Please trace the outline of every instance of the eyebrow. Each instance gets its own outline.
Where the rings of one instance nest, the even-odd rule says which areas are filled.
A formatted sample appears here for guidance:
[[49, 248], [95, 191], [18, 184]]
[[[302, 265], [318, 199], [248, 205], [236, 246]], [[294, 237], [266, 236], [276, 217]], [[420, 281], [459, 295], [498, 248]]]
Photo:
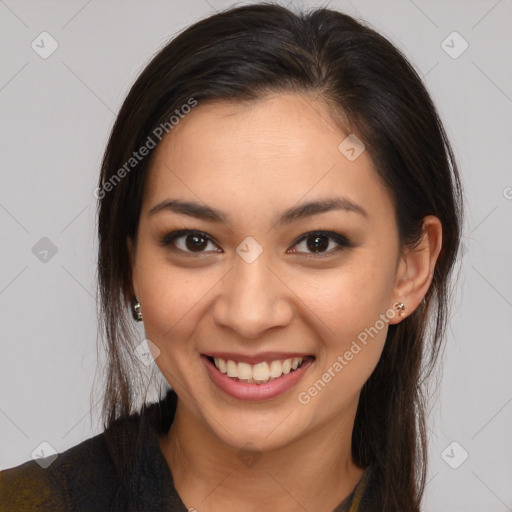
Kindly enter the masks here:
[[[354, 212], [368, 218], [368, 214], [363, 207], [344, 197], [336, 197], [307, 202], [285, 210], [280, 217], [276, 220], [275, 225], [287, 225], [302, 219], [330, 211], [339, 211]], [[229, 223], [230, 215], [222, 211], [198, 203], [176, 199], [167, 199], [152, 207], [147, 214], [151, 216], [163, 211], [169, 211], [213, 222], [218, 222]]]

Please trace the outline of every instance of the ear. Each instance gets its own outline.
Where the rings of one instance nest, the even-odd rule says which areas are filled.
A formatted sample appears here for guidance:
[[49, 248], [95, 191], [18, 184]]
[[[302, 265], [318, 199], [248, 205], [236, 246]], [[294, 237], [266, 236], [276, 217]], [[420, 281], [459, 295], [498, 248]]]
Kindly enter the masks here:
[[396, 302], [405, 304], [404, 316], [397, 315], [389, 321], [390, 325], [398, 323], [415, 310], [423, 299], [431, 284], [436, 263], [442, 247], [442, 226], [440, 221], [437, 217], [430, 215], [423, 219], [422, 235], [418, 246], [404, 248], [399, 263], [396, 277], [393, 306]]
[[132, 284], [132, 289], [135, 296], [138, 296], [137, 271], [136, 273], [136, 243], [131, 237], [127, 237], [127, 248], [129, 256], [131, 270]]

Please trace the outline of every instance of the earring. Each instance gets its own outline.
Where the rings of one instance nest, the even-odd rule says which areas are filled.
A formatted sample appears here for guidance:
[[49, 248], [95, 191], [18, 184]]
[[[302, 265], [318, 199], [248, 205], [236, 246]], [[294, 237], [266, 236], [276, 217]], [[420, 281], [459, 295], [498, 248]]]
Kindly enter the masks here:
[[402, 318], [405, 317], [405, 306], [403, 303], [399, 302], [398, 302], [394, 304], [394, 308], [397, 312], [398, 316]]
[[140, 304], [136, 298], [134, 296], [131, 302], [132, 310], [132, 315], [135, 321], [140, 322], [143, 320], [143, 317]]

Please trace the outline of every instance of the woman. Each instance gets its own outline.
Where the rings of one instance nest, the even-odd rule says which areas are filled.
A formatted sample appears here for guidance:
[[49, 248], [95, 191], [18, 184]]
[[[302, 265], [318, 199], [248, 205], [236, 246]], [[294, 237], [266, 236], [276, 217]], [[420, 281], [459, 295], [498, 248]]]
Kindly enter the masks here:
[[[324, 8], [300, 15], [275, 5], [262, 4], [230, 9], [194, 24], [165, 46], [142, 72], [125, 100], [109, 139], [96, 192], [98, 202], [100, 315], [109, 358], [104, 405], [105, 432], [61, 454], [45, 468], [33, 461], [3, 472], [0, 482], [1, 509], [104, 510], [222, 510], [419, 511], [426, 472], [426, 447], [422, 385], [435, 363], [445, 330], [450, 275], [456, 258], [460, 237], [461, 193], [456, 165], [439, 117], [419, 77], [401, 54], [386, 39], [348, 16]], [[164, 399], [133, 414], [133, 405], [142, 394], [133, 375], [143, 359], [133, 320], [142, 322], [151, 355], [170, 388]]]

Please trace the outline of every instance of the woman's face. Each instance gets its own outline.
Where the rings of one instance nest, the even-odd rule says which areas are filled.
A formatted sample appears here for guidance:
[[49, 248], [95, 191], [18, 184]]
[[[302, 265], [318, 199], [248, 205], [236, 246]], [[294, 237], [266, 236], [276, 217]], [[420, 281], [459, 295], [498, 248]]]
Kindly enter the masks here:
[[[377, 177], [369, 154], [345, 140], [348, 135], [335, 126], [324, 103], [296, 94], [273, 95], [247, 104], [222, 102], [197, 106], [175, 126], [154, 153], [145, 187], [133, 267], [133, 285], [143, 313], [146, 336], [159, 350], [155, 362], [190, 414], [209, 432], [236, 449], [250, 442], [262, 451], [280, 447], [329, 425], [353, 422], [360, 390], [376, 366], [384, 344], [389, 323], [397, 322], [391, 309], [395, 301], [400, 247], [392, 199]], [[190, 229], [190, 233], [171, 238], [171, 232]], [[304, 358], [295, 372], [293, 358]], [[331, 232], [326, 234], [306, 235], [316, 231]], [[209, 358], [216, 357], [219, 370]]]

